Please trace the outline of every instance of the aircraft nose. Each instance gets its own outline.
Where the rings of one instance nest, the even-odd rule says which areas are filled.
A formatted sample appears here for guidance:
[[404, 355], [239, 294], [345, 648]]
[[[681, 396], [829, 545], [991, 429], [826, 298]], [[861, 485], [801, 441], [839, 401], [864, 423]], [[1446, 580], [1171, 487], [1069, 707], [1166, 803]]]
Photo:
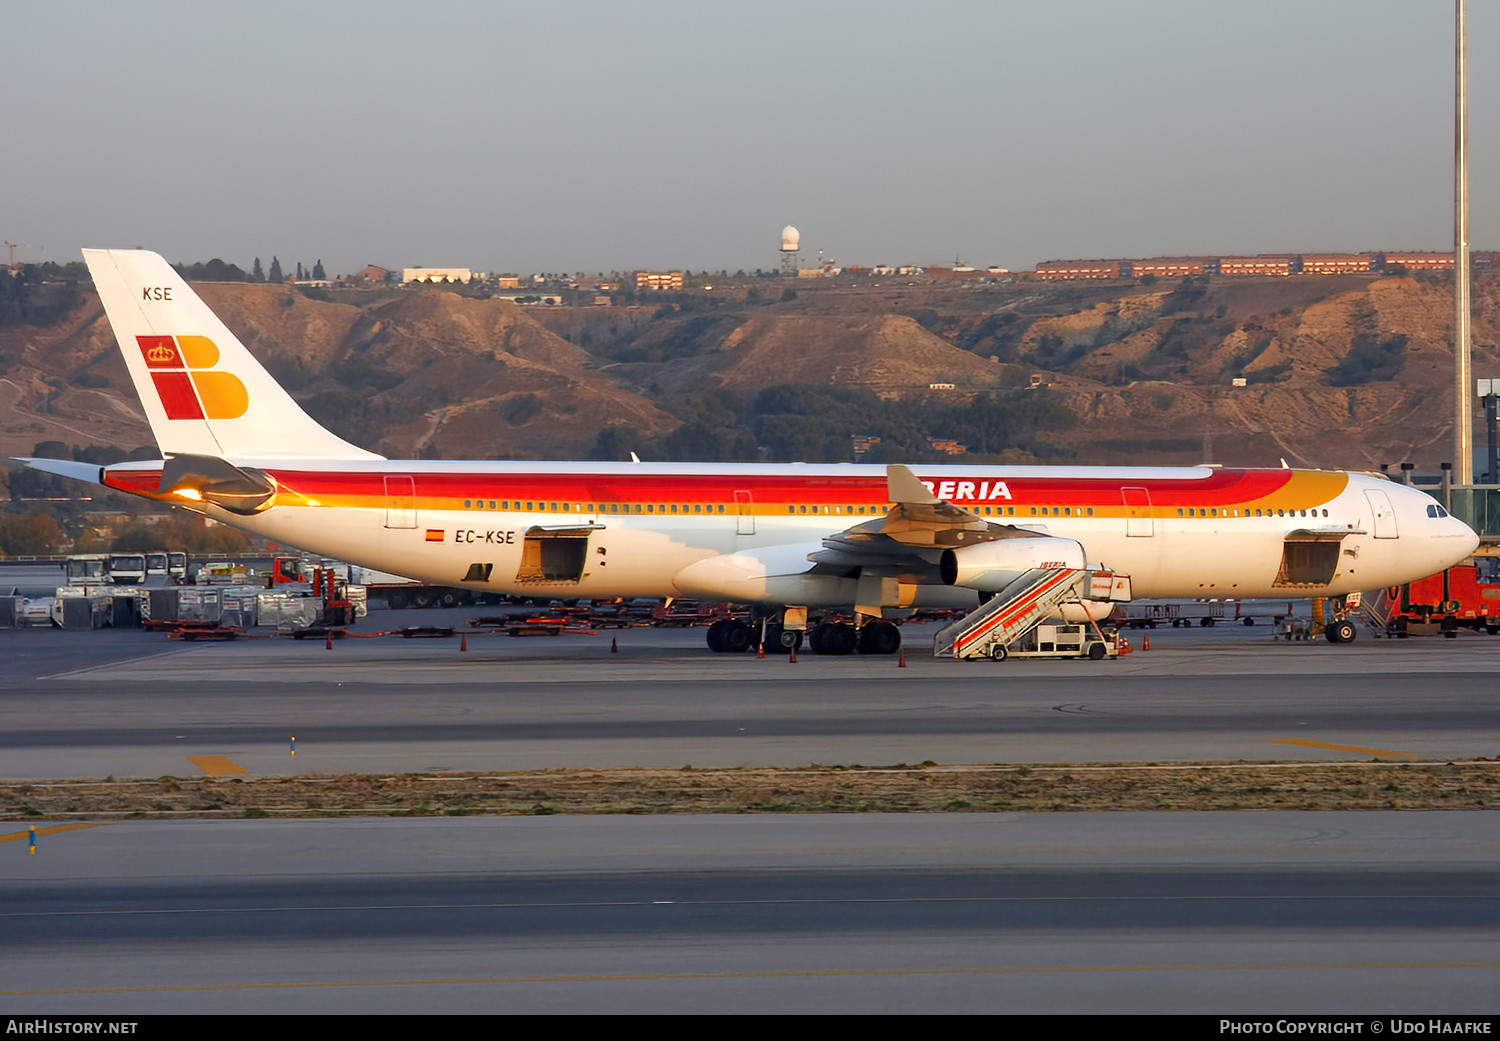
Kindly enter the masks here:
[[1482, 540], [1476, 531], [1466, 523], [1452, 516], [1448, 518], [1454, 529], [1454, 537], [1464, 548], [1463, 557], [1467, 557], [1473, 554], [1480, 545]]

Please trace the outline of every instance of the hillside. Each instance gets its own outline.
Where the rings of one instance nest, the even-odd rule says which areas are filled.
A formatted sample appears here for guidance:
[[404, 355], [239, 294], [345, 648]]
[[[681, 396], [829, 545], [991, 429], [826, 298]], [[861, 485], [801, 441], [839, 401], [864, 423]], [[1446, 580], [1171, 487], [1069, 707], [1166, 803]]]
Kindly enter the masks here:
[[[314, 416], [344, 436], [392, 456], [580, 458], [598, 449], [601, 430], [666, 454], [736, 438], [737, 457], [754, 457], [756, 392], [786, 386], [865, 394], [846, 408], [804, 395], [804, 406], [822, 409], [807, 455], [837, 457], [850, 436], [903, 415], [940, 437], [944, 415], [980, 406], [1040, 414], [1052, 411], [1046, 427], [1032, 428], [1029, 456], [1095, 461], [1274, 463], [1370, 468], [1382, 462], [1447, 460], [1451, 431], [1451, 287], [1435, 276], [1188, 280], [1180, 284], [1044, 284], [1027, 282], [982, 288], [855, 284], [846, 280], [799, 287], [795, 299], [760, 303], [755, 286], [710, 295], [687, 292], [646, 306], [527, 307], [429, 289], [331, 301], [264, 284], [206, 283], [197, 287], [209, 303]], [[95, 298], [89, 291], [52, 326], [0, 325], [0, 451], [26, 453], [40, 440], [124, 448], [151, 444], [141, 413]], [[1500, 286], [1493, 278], [1476, 281], [1474, 373], [1494, 373]], [[1024, 387], [1043, 375], [1050, 399], [1075, 418], [1061, 423], [1051, 405], [1033, 410]], [[926, 448], [922, 430], [886, 433], [914, 457]], [[679, 427], [720, 429], [721, 438], [667, 440]], [[777, 436], [784, 452], [799, 415], [789, 413]]]

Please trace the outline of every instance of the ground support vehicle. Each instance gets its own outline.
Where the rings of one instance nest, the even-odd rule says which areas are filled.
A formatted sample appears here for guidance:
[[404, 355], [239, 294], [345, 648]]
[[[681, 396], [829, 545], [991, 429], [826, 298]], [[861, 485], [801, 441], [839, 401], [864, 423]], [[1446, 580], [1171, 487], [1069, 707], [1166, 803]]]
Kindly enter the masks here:
[[1483, 581], [1478, 565], [1456, 565], [1423, 579], [1382, 590], [1368, 597], [1364, 617], [1376, 634], [1397, 638], [1434, 635], [1452, 639], [1462, 630], [1482, 631], [1493, 636], [1500, 632], [1500, 583]]
[[[1004, 660], [1011, 655], [1103, 658], [1118, 653], [1118, 645], [1093, 623], [1058, 624], [1069, 612], [1090, 619], [1110, 614], [1109, 604], [1130, 600], [1130, 577], [1088, 568], [1051, 567], [1030, 569], [1001, 588], [985, 603], [939, 632], [934, 641], [935, 657]], [[1092, 626], [1093, 640], [1084, 632], [1084, 625]], [[1045, 638], [1037, 631], [1045, 625]]]

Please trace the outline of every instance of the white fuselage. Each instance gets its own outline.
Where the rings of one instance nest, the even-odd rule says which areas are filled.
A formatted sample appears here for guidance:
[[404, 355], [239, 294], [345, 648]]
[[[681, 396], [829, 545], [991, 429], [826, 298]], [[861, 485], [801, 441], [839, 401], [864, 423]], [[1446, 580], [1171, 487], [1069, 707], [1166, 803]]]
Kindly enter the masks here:
[[[799, 575], [822, 540], [886, 513], [884, 467], [852, 465], [660, 465], [392, 461], [283, 464], [249, 460], [275, 477], [279, 490], [272, 506], [248, 518], [200, 504], [195, 507], [220, 520], [305, 550], [432, 583], [530, 595], [585, 597], [708, 595], [709, 590], [682, 587], [678, 573], [712, 557], [744, 555], [769, 574]], [[1395, 585], [1432, 574], [1465, 558], [1478, 544], [1474, 533], [1421, 492], [1374, 475], [1321, 471], [1160, 468], [928, 466], [914, 469], [937, 495], [991, 522], [1078, 540], [1092, 563], [1130, 576], [1135, 598], [1328, 596]], [[944, 585], [925, 574], [903, 575], [900, 606], [968, 606], [975, 590]], [[1337, 543], [1323, 558], [1337, 561], [1324, 580], [1310, 582], [1287, 570], [1287, 539]], [[785, 590], [765, 598], [825, 607], [853, 603], [855, 580], [837, 577], [804, 584], [804, 595], [788, 600]], [[538, 542], [550, 549], [568, 542], [563, 581], [535, 565]]]

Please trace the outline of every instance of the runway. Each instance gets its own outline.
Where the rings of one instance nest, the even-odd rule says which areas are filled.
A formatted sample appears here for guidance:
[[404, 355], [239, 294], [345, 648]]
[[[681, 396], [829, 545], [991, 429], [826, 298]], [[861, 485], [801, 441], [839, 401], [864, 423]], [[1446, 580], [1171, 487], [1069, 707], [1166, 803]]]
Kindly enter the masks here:
[[36, 857], [0, 845], [0, 948], [8, 966], [0, 1010], [66, 1012], [735, 1012], [1493, 1012], [1500, 957], [1500, 821], [1492, 814], [1143, 814], [504, 818], [260, 822], [127, 822], [45, 837]]
[[[1500, 960], [1500, 818], [1483, 812], [624, 815], [303, 820], [127, 821], [43, 833], [32, 857], [18, 822], [0, 826], [0, 955], [8, 966], [0, 1003], [5, 1012], [914, 1012], [1493, 1013]], [[0, 632], [7, 681], [0, 693], [0, 775], [13, 778], [198, 776], [227, 766], [253, 776], [619, 765], [746, 765], [1442, 759], [1500, 753], [1500, 711], [1490, 694], [1500, 640], [1362, 642], [1348, 647], [1272, 641], [1265, 629], [1158, 630], [1152, 648], [1116, 661], [952, 663], [921, 657], [913, 627], [906, 668], [893, 659], [728, 659], [703, 650], [701, 631], [629, 630], [616, 636], [436, 641], [255, 642], [182, 646], [140, 633]]]
[[[810, 764], [1138, 762], [1475, 758], [1500, 754], [1500, 705], [1489, 693], [1489, 676], [1500, 670], [1500, 640], [1467, 633], [1459, 640], [1364, 641], [1348, 646], [1273, 641], [1264, 626], [1153, 632], [1153, 648], [1113, 661], [938, 662], [919, 653], [931, 629], [908, 627], [908, 667], [890, 658], [726, 658], [703, 649], [701, 630], [633, 630], [597, 636], [526, 639], [472, 637], [465, 652], [456, 640], [345, 640], [326, 650], [317, 640], [181, 645], [141, 633], [7, 632], [0, 639], [17, 648], [0, 701], [0, 774], [10, 778], [195, 775], [194, 758], [222, 756], [255, 775], [442, 770], [525, 770], [588, 766], [798, 766]], [[437, 612], [407, 612], [431, 624]]]

